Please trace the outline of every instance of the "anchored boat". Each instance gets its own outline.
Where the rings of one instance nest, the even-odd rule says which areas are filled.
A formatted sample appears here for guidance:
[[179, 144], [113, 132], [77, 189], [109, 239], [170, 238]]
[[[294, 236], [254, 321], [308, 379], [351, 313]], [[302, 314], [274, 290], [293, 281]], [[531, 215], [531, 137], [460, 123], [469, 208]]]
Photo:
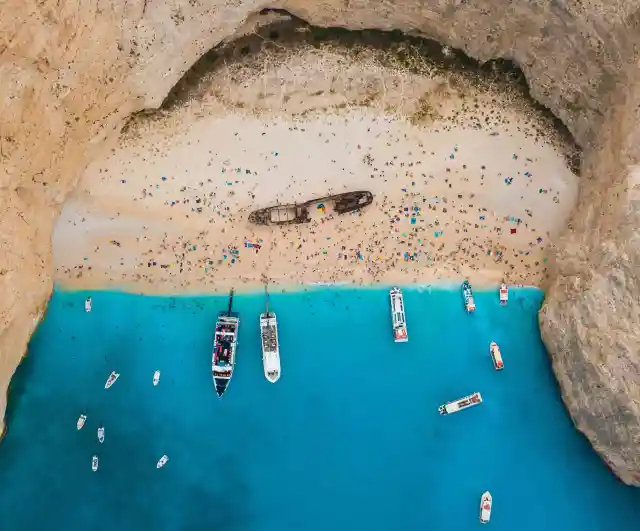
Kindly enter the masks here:
[[165, 453], [165, 455], [163, 455], [157, 463], [157, 469], [162, 468], [168, 461], [168, 457]]
[[97, 431], [97, 436], [100, 443], [103, 443], [104, 441], [105, 434], [105, 430], [103, 426], [100, 426]]
[[492, 505], [492, 497], [489, 491], [487, 491], [481, 496], [480, 511], [480, 522], [484, 524], [489, 523], [491, 517]]
[[277, 382], [281, 374], [281, 370], [279, 348], [277, 323], [276, 314], [269, 311], [268, 298], [268, 292], [266, 295], [266, 311], [260, 315], [260, 327], [262, 347], [264, 374], [267, 380], [272, 383]]
[[212, 359], [212, 375], [216, 391], [218, 397], [222, 397], [227, 388], [232, 376], [235, 364], [239, 323], [239, 317], [237, 313], [232, 312], [233, 296], [233, 291], [232, 289], [229, 298], [229, 304], [227, 312], [221, 312], [216, 323]]
[[78, 419], [77, 422], [77, 430], [81, 430], [86, 422], [87, 416], [86, 414], [81, 414]]
[[490, 342], [490, 353], [494, 366], [495, 370], [503, 370], [504, 366], [500, 350], [496, 342]]
[[88, 297], [85, 301], [85, 312], [89, 313], [92, 309], [92, 301], [91, 297]]
[[478, 405], [482, 403], [482, 398], [479, 392], [474, 393], [457, 400], [449, 402], [439, 407], [439, 414], [444, 415], [450, 414]]
[[156, 386], [158, 385], [160, 378], [160, 374], [161, 374], [159, 370], [157, 370], [154, 372], [153, 381], [153, 385]]
[[311, 221], [309, 210], [310, 206], [317, 203], [333, 201], [334, 205], [333, 210], [338, 214], [342, 214], [354, 211], [369, 205], [373, 202], [373, 194], [368, 191], [356, 191], [332, 195], [312, 200], [299, 204], [293, 204], [279, 205], [256, 210], [249, 215], [249, 222], [261, 225], [282, 225], [307, 223]]
[[501, 283], [499, 291], [500, 303], [501, 306], [506, 306], [508, 302], [508, 288], [506, 284], [505, 283]]
[[99, 465], [99, 461], [98, 456], [94, 455], [92, 458], [92, 471], [96, 472], [98, 469]]
[[120, 374], [115, 371], [112, 371], [105, 384], [105, 389], [109, 389], [117, 380], [119, 378]]
[[408, 342], [408, 336], [405, 311], [403, 301], [403, 296], [401, 291], [399, 288], [395, 287], [390, 290], [390, 297], [394, 338], [394, 342]]
[[467, 280], [465, 280], [462, 285], [462, 288], [465, 305], [465, 309], [467, 313], [471, 313], [475, 311], [476, 307], [471, 286]]

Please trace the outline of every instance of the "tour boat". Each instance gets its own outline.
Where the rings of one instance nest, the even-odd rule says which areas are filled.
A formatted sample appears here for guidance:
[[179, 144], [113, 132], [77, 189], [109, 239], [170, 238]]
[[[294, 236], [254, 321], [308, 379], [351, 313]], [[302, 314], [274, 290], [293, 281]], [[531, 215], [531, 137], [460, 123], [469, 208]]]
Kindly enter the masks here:
[[100, 426], [97, 431], [97, 436], [100, 443], [103, 443], [104, 441], [105, 434], [105, 430], [103, 426]]
[[269, 382], [276, 383], [280, 377], [281, 371], [278, 336], [277, 320], [275, 312], [269, 312], [268, 301], [268, 292], [267, 294], [266, 312], [260, 314], [260, 327], [262, 348], [264, 375]]
[[216, 325], [212, 357], [212, 375], [218, 397], [222, 397], [228, 386], [232, 376], [235, 364], [239, 323], [239, 318], [238, 314], [232, 312], [233, 294], [233, 290], [231, 290], [227, 312], [220, 312]]
[[78, 419], [77, 422], [77, 430], [78, 430], [82, 429], [84, 425], [87, 418], [87, 415], [85, 414], [81, 414]]
[[157, 370], [154, 372], [153, 381], [153, 385], [156, 386], [158, 385], [160, 378], [160, 374], [161, 374], [159, 370]]
[[457, 400], [449, 402], [440, 406], [439, 408], [439, 412], [441, 415], [445, 415], [454, 413], [470, 407], [478, 405], [482, 402], [482, 398], [479, 392], [474, 393]]
[[105, 389], [109, 389], [116, 381], [119, 378], [120, 374], [114, 371], [112, 371], [105, 384]]
[[508, 288], [506, 284], [505, 283], [501, 283], [499, 293], [500, 301], [500, 305], [502, 306], [506, 306], [508, 302]]
[[504, 368], [504, 364], [502, 358], [500, 350], [496, 342], [490, 342], [490, 353], [494, 366], [495, 370], [501, 370]]
[[98, 456], [94, 455], [92, 458], [92, 471], [96, 472], [98, 469], [99, 463]]
[[168, 461], [168, 457], [165, 453], [165, 455], [163, 455], [157, 463], [157, 467], [158, 469], [163, 467], [167, 462]]
[[85, 310], [86, 313], [91, 312], [92, 306], [92, 301], [91, 297], [88, 297], [85, 301], [85, 306], [84, 304]]
[[408, 335], [406, 323], [406, 318], [402, 293], [400, 289], [395, 287], [390, 290], [390, 296], [392, 319], [394, 338], [394, 342], [408, 342]]
[[480, 522], [484, 524], [489, 523], [491, 517], [492, 505], [492, 497], [489, 491], [487, 491], [481, 496], [480, 511]]
[[476, 308], [473, 296], [472, 288], [467, 280], [465, 280], [462, 285], [462, 288], [465, 305], [465, 310], [469, 313], [474, 312]]

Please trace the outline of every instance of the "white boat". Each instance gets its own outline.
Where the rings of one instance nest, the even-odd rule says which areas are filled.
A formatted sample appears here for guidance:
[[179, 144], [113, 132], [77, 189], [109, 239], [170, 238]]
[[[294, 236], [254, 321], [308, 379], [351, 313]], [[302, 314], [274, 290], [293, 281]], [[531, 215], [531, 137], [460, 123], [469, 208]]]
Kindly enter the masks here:
[[471, 313], [475, 311], [476, 308], [472, 290], [470, 283], [466, 280], [462, 283], [463, 296], [465, 304], [465, 309], [467, 313]]
[[81, 414], [78, 419], [77, 422], [77, 430], [78, 430], [82, 429], [86, 421], [87, 417], [87, 415], [85, 414]]
[[263, 364], [265, 378], [271, 383], [275, 383], [279, 380], [281, 373], [277, 324], [276, 313], [268, 311], [260, 314], [260, 326], [262, 346]]
[[158, 385], [160, 378], [160, 374], [161, 374], [159, 370], [157, 370], [154, 372], [153, 381], [153, 385], [156, 386]]
[[490, 353], [494, 366], [495, 370], [503, 370], [504, 366], [500, 350], [496, 342], [490, 342]]
[[92, 305], [92, 301], [91, 297], [88, 297], [85, 301], [85, 306], [84, 304], [85, 310], [85, 312], [89, 313], [90, 311], [91, 313]]
[[212, 374], [216, 392], [220, 399], [225, 392], [231, 379], [235, 364], [239, 323], [239, 316], [232, 312], [233, 289], [230, 294], [228, 312], [220, 312], [216, 325], [212, 357]]
[[98, 470], [99, 464], [98, 456], [94, 455], [92, 459], [92, 471], [96, 472]]
[[492, 505], [492, 497], [489, 491], [487, 491], [481, 496], [480, 511], [480, 522], [484, 524], [489, 523], [491, 517]]
[[501, 283], [499, 291], [500, 303], [500, 305], [505, 306], [507, 305], [508, 301], [508, 288], [506, 284], [505, 283]]
[[119, 377], [121, 375], [113, 370], [112, 372], [109, 376], [105, 384], [105, 389], [109, 389], [115, 382]]
[[100, 426], [97, 431], [97, 436], [100, 443], [103, 443], [104, 441], [105, 430], [103, 426]]
[[168, 457], [165, 453], [165, 455], [163, 455], [157, 463], [157, 467], [158, 469], [163, 467], [168, 461]]
[[439, 409], [439, 414], [444, 415], [450, 414], [478, 405], [482, 403], [482, 398], [479, 392], [474, 393], [457, 400], [449, 402], [440, 406]]
[[390, 290], [390, 297], [394, 338], [394, 342], [408, 342], [408, 336], [405, 311], [404, 307], [402, 291], [399, 288], [395, 287]]

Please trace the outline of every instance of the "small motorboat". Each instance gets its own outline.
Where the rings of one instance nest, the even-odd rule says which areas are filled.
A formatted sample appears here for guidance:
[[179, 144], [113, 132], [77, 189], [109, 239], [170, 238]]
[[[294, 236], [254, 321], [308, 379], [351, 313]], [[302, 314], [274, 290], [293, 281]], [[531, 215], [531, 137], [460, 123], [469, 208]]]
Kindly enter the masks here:
[[85, 306], [84, 304], [85, 310], [85, 312], [89, 313], [90, 311], [91, 313], [92, 305], [92, 301], [91, 297], [87, 297], [87, 298], [85, 301]]
[[86, 414], [81, 414], [77, 420], [77, 430], [81, 430], [86, 422], [87, 416]]
[[492, 497], [489, 491], [487, 491], [481, 496], [480, 511], [480, 522], [484, 524], [489, 523], [491, 517], [492, 505]]
[[153, 381], [153, 385], [156, 386], [158, 385], [160, 378], [160, 374], [161, 374], [159, 370], [157, 370], [154, 372]]
[[501, 306], [506, 306], [508, 302], [508, 288], [506, 284], [505, 283], [501, 283], [499, 291], [500, 303]]
[[475, 311], [476, 308], [474, 299], [472, 289], [468, 280], [465, 280], [462, 285], [463, 296], [465, 304], [465, 309], [467, 313], [471, 313]]
[[98, 456], [94, 455], [92, 459], [92, 471], [96, 472], [98, 470], [99, 464]]
[[105, 389], [109, 389], [116, 381], [119, 378], [120, 374], [115, 371], [112, 371], [105, 384]]
[[99, 442], [102, 443], [104, 442], [105, 430], [103, 426], [100, 426], [97, 431], [97, 434]]
[[503, 370], [504, 366], [500, 350], [496, 342], [490, 342], [490, 353], [494, 366], [495, 370]]
[[168, 461], [168, 457], [165, 453], [165, 455], [163, 455], [157, 463], [157, 467], [158, 469], [163, 467]]

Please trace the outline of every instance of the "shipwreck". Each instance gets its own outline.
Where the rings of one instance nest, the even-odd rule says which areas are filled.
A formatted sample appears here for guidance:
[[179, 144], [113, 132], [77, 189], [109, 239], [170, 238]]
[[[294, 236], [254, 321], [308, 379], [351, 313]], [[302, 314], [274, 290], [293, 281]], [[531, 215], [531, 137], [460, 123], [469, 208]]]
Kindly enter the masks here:
[[261, 225], [283, 225], [307, 223], [311, 221], [309, 210], [311, 206], [315, 204], [320, 205], [324, 203], [333, 203], [333, 210], [338, 214], [343, 214], [358, 210], [369, 205], [373, 202], [373, 194], [368, 191], [353, 191], [310, 200], [306, 202], [298, 204], [293, 203], [284, 205], [278, 205], [257, 210], [252, 212], [249, 216], [249, 222]]

